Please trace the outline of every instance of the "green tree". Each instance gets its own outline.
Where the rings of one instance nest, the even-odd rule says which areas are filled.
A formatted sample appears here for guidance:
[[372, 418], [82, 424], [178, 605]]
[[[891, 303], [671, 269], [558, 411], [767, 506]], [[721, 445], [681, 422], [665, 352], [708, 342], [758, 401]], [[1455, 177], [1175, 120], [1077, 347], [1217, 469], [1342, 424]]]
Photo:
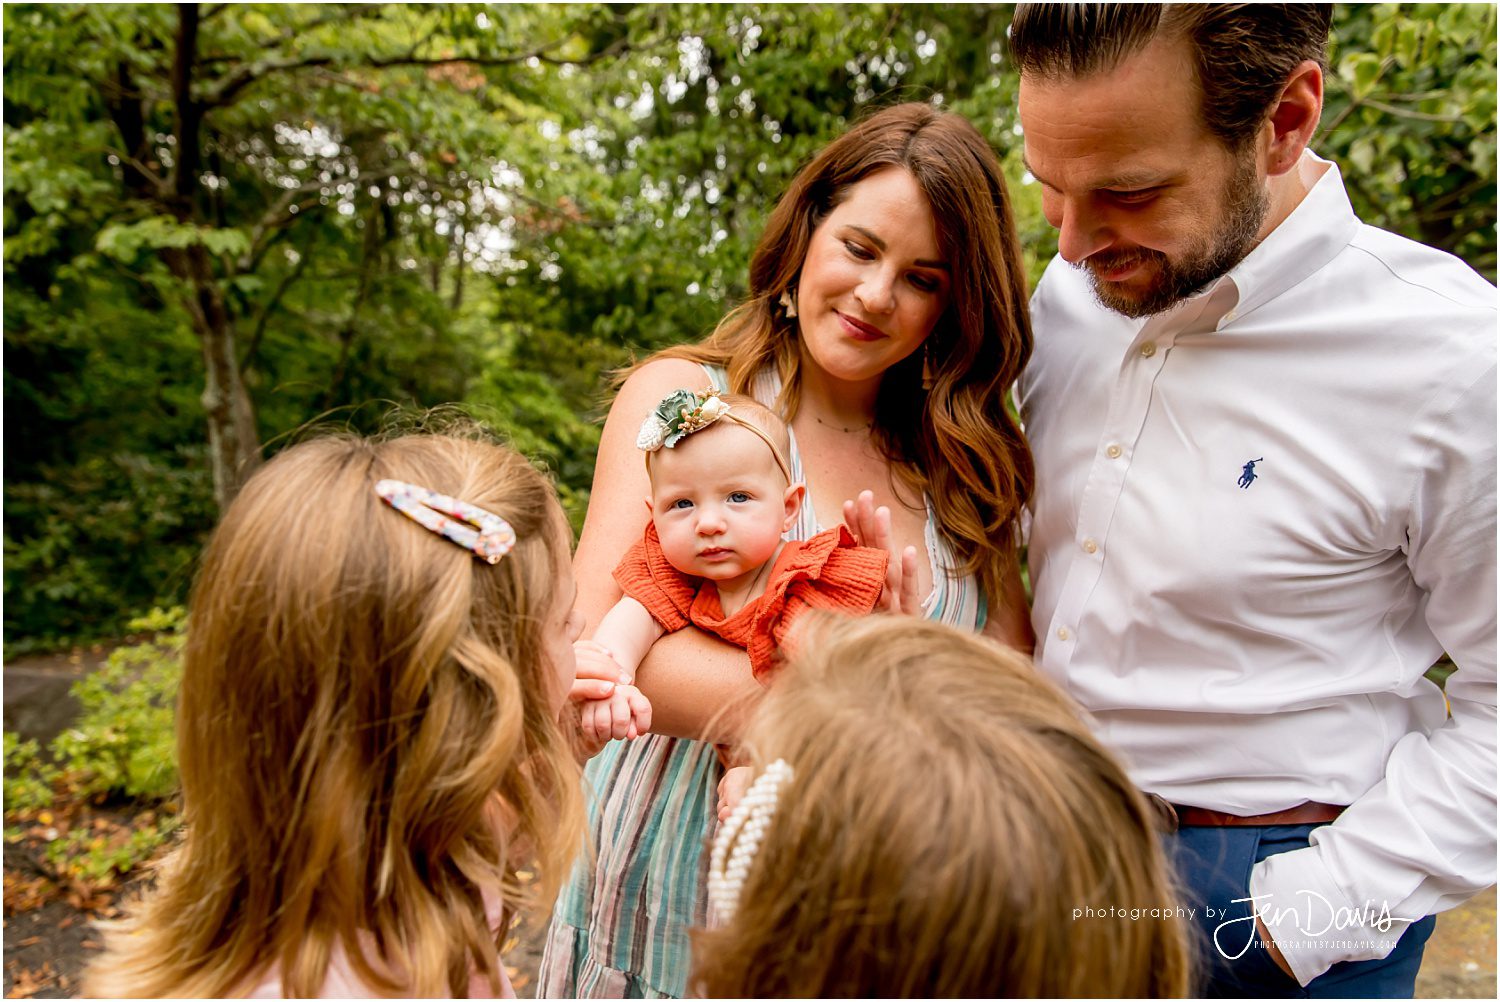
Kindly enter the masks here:
[[27, 200], [17, 235], [17, 255], [76, 222], [67, 209], [75, 198], [95, 208], [93, 252], [144, 278], [185, 317], [201, 348], [204, 413], [217, 502], [223, 506], [258, 459], [261, 437], [245, 367], [255, 365], [267, 318], [305, 275], [308, 256], [323, 252], [341, 213], [363, 235], [337, 234], [348, 273], [339, 316], [323, 317], [337, 347], [324, 404], [336, 403], [357, 368], [361, 319], [393, 292], [413, 293], [424, 268], [401, 268], [400, 246], [419, 207], [441, 210], [442, 227], [429, 223], [412, 240], [442, 279], [445, 253], [485, 210], [481, 196], [491, 150], [502, 142], [511, 124], [504, 105], [526, 98], [540, 64], [586, 64], [609, 53], [591, 50], [583, 31], [610, 13], [589, 8], [566, 12], [391, 5], [216, 5], [181, 4], [7, 8], [7, 155], [18, 176], [7, 188]]
[[[870, 108], [900, 100], [929, 100], [969, 116], [1003, 156], [1031, 277], [1054, 255], [1055, 239], [1021, 163], [1015, 75], [1005, 47], [1010, 5], [643, 4], [625, 5], [12, 5], [5, 7], [5, 587], [7, 643], [110, 631], [134, 611], [180, 599], [199, 541], [246, 468], [323, 414], [365, 430], [395, 405], [465, 404], [552, 468], [576, 523], [587, 502], [605, 371], [664, 345], [700, 337], [743, 295], [747, 260], [776, 196], [811, 154]], [[1491, 5], [1339, 5], [1319, 151], [1339, 161], [1362, 218], [1458, 254], [1492, 280], [1495, 272], [1495, 8]]]
[[1315, 147], [1339, 161], [1357, 213], [1365, 220], [1461, 257], [1492, 282], [1496, 279], [1496, 7], [1492, 4], [1339, 4], [1336, 15], [1323, 126]]

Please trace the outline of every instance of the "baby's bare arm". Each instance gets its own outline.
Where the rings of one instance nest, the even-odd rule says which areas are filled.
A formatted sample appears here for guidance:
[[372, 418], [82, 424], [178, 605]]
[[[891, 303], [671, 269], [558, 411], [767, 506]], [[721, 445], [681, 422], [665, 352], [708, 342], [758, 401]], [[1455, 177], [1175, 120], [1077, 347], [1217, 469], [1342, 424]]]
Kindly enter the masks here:
[[663, 629], [639, 601], [624, 595], [604, 616], [590, 640], [605, 649], [631, 680], [651, 647], [664, 633]]

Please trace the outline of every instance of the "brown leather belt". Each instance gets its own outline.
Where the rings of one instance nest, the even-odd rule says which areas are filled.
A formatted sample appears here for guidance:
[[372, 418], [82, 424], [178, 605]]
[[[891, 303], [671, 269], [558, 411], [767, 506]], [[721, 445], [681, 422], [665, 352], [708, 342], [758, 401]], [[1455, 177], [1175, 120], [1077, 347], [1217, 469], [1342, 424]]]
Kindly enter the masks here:
[[1242, 816], [1204, 808], [1173, 804], [1158, 795], [1149, 793], [1145, 795], [1156, 811], [1159, 825], [1164, 832], [1175, 832], [1181, 827], [1270, 826], [1289, 825], [1322, 824], [1334, 821], [1346, 808], [1341, 806], [1312, 802], [1308, 802], [1280, 811], [1250, 816]]

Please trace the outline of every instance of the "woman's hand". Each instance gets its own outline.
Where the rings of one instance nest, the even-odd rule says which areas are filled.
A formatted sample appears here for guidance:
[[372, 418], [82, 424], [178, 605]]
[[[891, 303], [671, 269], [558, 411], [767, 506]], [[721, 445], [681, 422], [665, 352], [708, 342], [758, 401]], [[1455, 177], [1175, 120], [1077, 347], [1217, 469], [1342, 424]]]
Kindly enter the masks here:
[[608, 700], [615, 695], [618, 685], [630, 682], [605, 648], [590, 641], [575, 642], [575, 676], [560, 723], [575, 734], [575, 748], [580, 761], [585, 761], [599, 752], [610, 737], [599, 737], [592, 727], [585, 729], [584, 715], [596, 701]]
[[890, 509], [885, 506], [875, 507], [873, 492], [867, 490], [860, 493], [856, 500], [846, 500], [843, 505], [844, 520], [858, 545], [887, 550], [890, 556], [887, 567], [885, 584], [877, 607], [882, 611], [910, 615], [920, 615], [922, 610], [918, 593], [917, 551], [913, 545], [898, 551], [892, 541]]

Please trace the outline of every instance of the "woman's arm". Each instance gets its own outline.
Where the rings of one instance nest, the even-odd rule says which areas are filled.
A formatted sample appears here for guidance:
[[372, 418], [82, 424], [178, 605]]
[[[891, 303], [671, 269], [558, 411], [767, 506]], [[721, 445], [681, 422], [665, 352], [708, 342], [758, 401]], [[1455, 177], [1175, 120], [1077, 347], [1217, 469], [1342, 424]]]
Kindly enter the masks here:
[[[645, 502], [651, 491], [643, 454], [635, 445], [641, 423], [667, 393], [679, 388], [702, 389], [708, 379], [699, 364], [679, 359], [663, 359], [648, 363], [629, 377], [611, 406], [601, 438], [588, 513], [573, 564], [579, 587], [577, 607], [585, 618], [584, 636], [590, 635], [623, 593], [613, 578], [613, 570], [630, 546], [640, 539], [650, 518]], [[691, 627], [668, 635], [653, 645], [637, 671], [635, 682], [653, 706], [653, 732], [726, 742], [738, 735], [738, 714], [719, 712], [726, 707], [740, 708], [760, 695], [745, 652]]]
[[999, 641], [1029, 656], [1034, 650], [1035, 638], [1030, 621], [1029, 607], [1018, 566], [1008, 574], [1003, 584], [1004, 592], [998, 599], [989, 599], [987, 619], [982, 634]]

